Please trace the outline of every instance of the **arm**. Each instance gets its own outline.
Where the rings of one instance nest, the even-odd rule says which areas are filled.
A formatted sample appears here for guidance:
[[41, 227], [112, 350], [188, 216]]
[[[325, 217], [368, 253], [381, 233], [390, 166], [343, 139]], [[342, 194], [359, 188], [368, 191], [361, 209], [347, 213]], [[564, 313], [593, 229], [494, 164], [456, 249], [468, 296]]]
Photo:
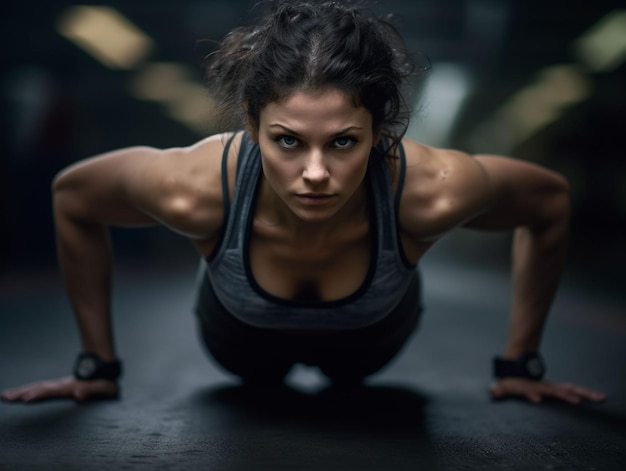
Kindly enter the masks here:
[[[400, 223], [405, 241], [405, 252], [415, 260], [438, 238], [456, 227], [462, 226], [481, 230], [514, 231], [512, 274], [513, 290], [510, 325], [503, 356], [515, 359], [521, 352], [538, 352], [544, 326], [561, 276], [567, 243], [569, 215], [569, 184], [561, 175], [531, 163], [504, 157], [481, 155], [472, 157], [461, 152], [429, 148], [406, 139], [407, 172], [400, 210]], [[602, 394], [575, 386], [516, 378], [505, 378], [493, 384], [491, 389], [492, 397], [523, 396], [537, 403], [545, 396], [551, 396], [575, 403], [583, 399], [597, 401], [605, 398]]]
[[66, 169], [55, 178], [53, 185], [53, 210], [57, 241], [57, 249], [60, 268], [65, 287], [78, 323], [83, 351], [97, 354], [105, 360], [110, 361], [116, 357], [112, 334], [110, 309], [111, 271], [111, 251], [108, 226], [112, 224], [121, 225], [153, 225], [157, 222], [147, 215], [121, 191], [128, 184], [127, 180], [145, 160], [156, 157], [158, 151], [142, 148], [133, 148], [107, 154]]
[[466, 227], [479, 229], [514, 230], [512, 261], [513, 294], [510, 327], [504, 354], [506, 358], [515, 358], [524, 352], [538, 351], [543, 327], [558, 286], [564, 262], [568, 236], [569, 208], [569, 184], [562, 176], [543, 168], [523, 161], [491, 156], [476, 156], [475, 158], [486, 171], [494, 204], [489, 210], [466, 223]]
[[[110, 305], [111, 275], [111, 253], [108, 229], [111, 225], [133, 227], [162, 224], [190, 237], [203, 240], [210, 239], [217, 231], [221, 222], [220, 185], [211, 185], [212, 170], [219, 169], [206, 154], [218, 150], [218, 142], [186, 149], [159, 150], [143, 147], [123, 149], [82, 161], [62, 171], [53, 182], [54, 215], [59, 263], [66, 290], [78, 324], [83, 352], [94, 353], [106, 360], [114, 360], [116, 355], [112, 332]], [[116, 382], [104, 380], [82, 381], [67, 377], [56, 380], [40, 382], [3, 392], [2, 399], [10, 401], [31, 401], [53, 397], [73, 397], [79, 400], [97, 396], [117, 396], [119, 387]], [[198, 184], [207, 187], [216, 189], [210, 194], [198, 190]], [[209, 162], [209, 168], [202, 167], [199, 173], [198, 162]], [[197, 174], [202, 174], [202, 183], [193, 178]]]
[[[503, 354], [503, 358], [516, 359], [521, 353], [538, 351], [544, 326], [559, 283], [565, 258], [569, 227], [570, 205], [568, 182], [560, 175], [534, 164], [507, 158], [481, 155], [474, 157], [485, 171], [494, 204], [486, 211], [468, 222], [465, 226], [480, 229], [514, 229], [512, 253], [512, 269], [513, 295], [509, 330]], [[604, 395], [577, 386], [514, 378], [505, 378], [493, 384], [491, 394], [496, 398], [512, 395], [522, 395], [534, 402], [539, 402], [546, 396], [556, 397], [571, 403], [577, 403], [584, 399], [596, 401], [604, 399]]]

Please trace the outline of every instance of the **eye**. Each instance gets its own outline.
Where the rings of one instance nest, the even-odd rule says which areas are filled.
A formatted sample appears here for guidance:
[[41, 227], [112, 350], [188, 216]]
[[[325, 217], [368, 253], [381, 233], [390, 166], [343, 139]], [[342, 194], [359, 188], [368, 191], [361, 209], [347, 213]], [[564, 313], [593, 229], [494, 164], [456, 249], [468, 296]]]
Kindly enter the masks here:
[[347, 136], [343, 136], [338, 138], [334, 140], [333, 144], [335, 148], [342, 149], [348, 149], [355, 145], [357, 141], [355, 138]]
[[287, 149], [291, 149], [297, 147], [299, 143], [298, 139], [292, 136], [286, 135], [282, 135], [277, 137], [276, 136], [275, 140], [280, 146]]

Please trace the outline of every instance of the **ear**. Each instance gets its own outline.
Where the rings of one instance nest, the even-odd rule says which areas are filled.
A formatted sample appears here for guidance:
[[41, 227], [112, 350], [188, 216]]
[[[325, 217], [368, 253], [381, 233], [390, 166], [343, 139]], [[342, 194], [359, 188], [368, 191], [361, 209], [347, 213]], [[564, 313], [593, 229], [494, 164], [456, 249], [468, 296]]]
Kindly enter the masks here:
[[259, 143], [258, 133], [258, 129], [256, 126], [252, 125], [248, 122], [247, 121], [246, 128], [252, 141], [257, 144]]
[[258, 144], [259, 139], [258, 138], [258, 126], [252, 122], [248, 113], [248, 108], [247, 103], [243, 103], [243, 107], [244, 115], [246, 118], [246, 129], [254, 143]]
[[374, 129], [373, 136], [372, 147], [376, 147], [378, 144], [382, 136], [382, 127], [378, 127], [380, 128]]

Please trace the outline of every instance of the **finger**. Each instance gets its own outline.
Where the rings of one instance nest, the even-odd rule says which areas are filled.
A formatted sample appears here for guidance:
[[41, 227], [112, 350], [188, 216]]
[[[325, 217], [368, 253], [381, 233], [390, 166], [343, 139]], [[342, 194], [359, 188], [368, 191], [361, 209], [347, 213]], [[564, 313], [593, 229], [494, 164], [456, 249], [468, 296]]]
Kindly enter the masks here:
[[567, 389], [561, 389], [557, 388], [550, 392], [550, 395], [554, 397], [562, 400], [571, 404], [578, 404], [583, 400], [580, 396], [573, 392]]
[[584, 398], [592, 402], [604, 402], [607, 398], [607, 394], [597, 391], [588, 391]]
[[592, 391], [576, 386], [570, 385], [566, 385], [563, 387], [557, 388], [554, 393], [555, 396], [572, 404], [578, 404], [585, 400], [596, 402], [600, 402], [607, 398], [605, 394], [596, 391]]
[[22, 396], [30, 391], [34, 388], [40, 387], [43, 382], [37, 382], [14, 388], [3, 391], [1, 396], [3, 400], [12, 401], [20, 400]]
[[66, 377], [68, 378], [63, 378], [53, 381], [44, 381], [39, 383], [34, 387], [24, 393], [21, 399], [25, 402], [33, 402], [53, 398], [71, 396], [72, 378]]
[[525, 394], [526, 398], [531, 402], [536, 404], [541, 403], [543, 398], [541, 393], [538, 392], [533, 390], [527, 390]]
[[12, 402], [17, 400], [18, 395], [13, 391], [10, 391], [6, 390], [8, 391], [3, 391], [0, 396], [0, 397], [3, 401]]
[[72, 378], [70, 377], [64, 377], [57, 380], [47, 380], [30, 383], [19, 387], [3, 391], [1, 396], [3, 400], [10, 401], [22, 401], [26, 397], [33, 395], [34, 392], [43, 389], [48, 389], [57, 385], [64, 385], [70, 382]]
[[7, 391], [2, 395], [2, 399], [8, 401], [12, 402], [23, 401], [25, 397], [29, 397], [35, 391], [42, 386], [37, 385], [33, 385], [28, 387], [24, 387], [17, 389]]
[[19, 394], [17, 390], [16, 389], [12, 389], [10, 390], [5, 390], [0, 394], [0, 398], [5, 401], [15, 401]]
[[24, 402], [33, 402], [60, 396], [61, 394], [60, 392], [54, 383], [43, 383], [35, 387], [30, 389], [22, 394], [21, 399]]
[[550, 397], [562, 400], [569, 403], [575, 404], [580, 402], [580, 398], [571, 390], [571, 385], [546, 382], [539, 382], [529, 385], [525, 391], [526, 396], [534, 403], [541, 402], [542, 399], [546, 397]]
[[43, 386], [39, 388], [34, 388], [22, 394], [21, 399], [22, 401], [27, 403], [41, 400], [46, 399], [52, 396], [52, 392], [51, 392], [50, 388]]
[[606, 394], [599, 391], [592, 390], [578, 386], [572, 385], [570, 388], [571, 391], [576, 394], [583, 399], [588, 400], [594, 402], [601, 402], [606, 400]]
[[606, 395], [602, 392], [590, 390], [582, 387], [570, 384], [556, 384], [555, 387], [556, 387], [554, 395], [559, 398], [571, 403], [576, 404], [580, 403], [583, 400], [588, 400], [594, 402], [601, 402], [606, 399]]
[[489, 390], [490, 394], [493, 399], [501, 399], [505, 394], [505, 392], [502, 386], [498, 383], [494, 383], [490, 385]]

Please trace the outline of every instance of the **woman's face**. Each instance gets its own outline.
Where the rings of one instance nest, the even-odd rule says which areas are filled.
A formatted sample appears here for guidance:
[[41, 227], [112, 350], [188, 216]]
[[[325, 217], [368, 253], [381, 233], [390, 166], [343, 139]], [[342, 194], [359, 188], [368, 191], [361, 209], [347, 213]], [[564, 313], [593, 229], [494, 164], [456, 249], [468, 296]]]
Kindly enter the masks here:
[[318, 91], [296, 91], [283, 100], [271, 103], [261, 110], [258, 129], [250, 129], [251, 136], [260, 146], [266, 188], [272, 193], [294, 214], [301, 220], [311, 222], [328, 220], [339, 213], [358, 197], [367, 168], [370, 152], [379, 137], [373, 133], [371, 113], [362, 107], [356, 107], [345, 94], [333, 87]]

